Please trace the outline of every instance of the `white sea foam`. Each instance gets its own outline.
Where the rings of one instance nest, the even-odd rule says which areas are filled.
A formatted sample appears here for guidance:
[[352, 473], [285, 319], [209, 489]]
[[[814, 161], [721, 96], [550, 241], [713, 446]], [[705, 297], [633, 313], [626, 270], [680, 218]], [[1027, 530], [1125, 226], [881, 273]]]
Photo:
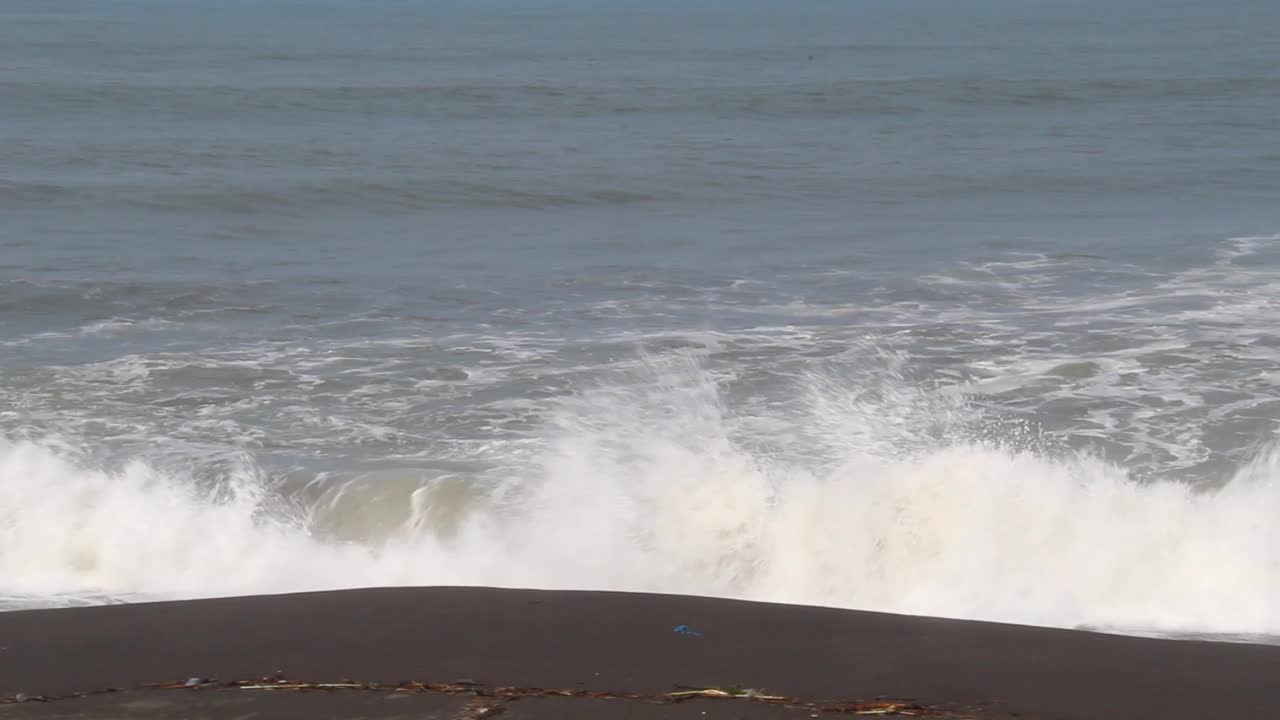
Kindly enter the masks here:
[[689, 364], [652, 368], [647, 380], [583, 390], [561, 407], [534, 453], [504, 482], [483, 485], [458, 476], [433, 481], [386, 477], [330, 486], [319, 500], [283, 491], [248, 460], [215, 482], [137, 460], [109, 469], [47, 442], [17, 441], [0, 445], [0, 595], [40, 604], [113, 598], [200, 596], [378, 585], [456, 584], [645, 590], [739, 597], [1052, 625], [1148, 631], [1280, 632], [1280, 546], [1271, 521], [1280, 502], [1280, 454], [1265, 453], [1212, 491], [1198, 491], [1176, 482], [1135, 482], [1121, 468], [1083, 456], [1055, 456], [964, 440], [965, 408], [955, 398], [914, 389], [894, 379], [813, 377], [799, 383], [795, 403], [777, 409], [777, 434], [752, 440], [743, 429], [760, 425], [726, 402], [726, 383]]

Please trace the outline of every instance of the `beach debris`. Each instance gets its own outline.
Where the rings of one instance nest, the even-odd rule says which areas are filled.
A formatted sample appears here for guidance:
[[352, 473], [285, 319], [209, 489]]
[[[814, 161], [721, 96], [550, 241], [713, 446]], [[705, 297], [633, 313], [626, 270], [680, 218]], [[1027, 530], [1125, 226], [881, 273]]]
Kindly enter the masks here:
[[54, 701], [92, 696], [118, 692], [118, 688], [106, 688], [101, 690], [75, 692], [62, 695], [47, 696], [43, 695], [32, 695], [21, 693], [6, 697], [0, 697], [0, 705], [9, 704], [36, 702], [45, 703]]
[[501, 702], [496, 702], [491, 700], [478, 698], [467, 704], [459, 713], [454, 720], [481, 720], [485, 718], [493, 717], [502, 713], [506, 710], [506, 706]]
[[852, 703], [845, 705], [832, 707], [835, 711], [858, 715], [875, 715], [921, 717], [927, 716], [940, 717], [953, 717], [958, 718], [962, 716], [951, 714], [940, 715], [931, 709], [908, 701], [888, 700]]
[[[491, 687], [471, 679], [462, 679], [452, 682], [418, 681], [385, 682], [344, 679], [337, 681], [316, 682], [291, 679], [276, 674], [256, 679], [222, 681], [194, 676], [181, 680], [135, 686], [132, 690], [197, 690], [208, 687], [210, 691], [335, 692], [373, 692], [403, 694], [438, 694], [471, 696], [472, 700], [455, 720], [481, 720], [503, 713], [507, 703], [525, 698], [577, 698], [591, 700], [623, 700], [660, 704], [705, 700], [710, 701], [741, 700], [809, 711], [812, 717], [824, 714], [934, 718], [938, 720], [977, 720], [984, 716], [983, 711], [970, 707], [920, 705], [909, 699], [881, 697], [868, 701], [821, 702], [767, 693], [759, 689], [733, 686], [676, 686], [674, 691], [658, 694], [622, 691], [602, 691], [579, 688], [552, 688], [505, 686]], [[121, 692], [122, 688], [106, 688], [52, 696], [19, 694], [0, 698], [0, 705], [30, 702], [47, 702]]]
[[912, 704], [885, 702], [857, 705], [851, 710], [852, 714], [861, 715], [893, 715], [916, 716], [922, 715], [925, 709]]
[[318, 689], [322, 690], [345, 689], [368, 689], [366, 684], [350, 682], [334, 683], [320, 683], [280, 681], [272, 683], [240, 684], [235, 686], [243, 690], [303, 690]]
[[674, 627], [674, 632], [681, 635], [696, 637], [701, 637], [702, 633], [695, 631], [687, 625], [681, 624]]
[[183, 681], [177, 681], [162, 683], [154, 683], [143, 685], [144, 688], [167, 689], [194, 689], [204, 687], [212, 687], [220, 685], [216, 679], [208, 678], [204, 678], [192, 676]]
[[749, 688], [745, 689], [711, 687], [709, 688], [693, 688], [667, 693], [666, 697], [675, 700], [687, 699], [697, 697], [728, 698], [736, 698], [766, 701], [782, 701], [787, 699], [783, 696], [768, 695], [758, 690]]
[[784, 696], [767, 694], [757, 689], [732, 687], [717, 687], [691, 688], [682, 687], [675, 691], [666, 693], [665, 697], [674, 702], [697, 698], [718, 698], [741, 699], [820, 711], [857, 715], [878, 715], [919, 717], [960, 718], [964, 716], [946, 712], [940, 712], [907, 700], [890, 700], [880, 699], [869, 702], [852, 702], [832, 704], [805, 702]]

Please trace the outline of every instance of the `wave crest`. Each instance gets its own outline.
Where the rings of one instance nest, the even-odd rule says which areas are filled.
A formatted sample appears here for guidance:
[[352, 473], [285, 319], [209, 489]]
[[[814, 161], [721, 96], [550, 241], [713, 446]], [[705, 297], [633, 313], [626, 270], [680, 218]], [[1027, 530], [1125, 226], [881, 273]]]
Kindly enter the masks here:
[[466, 478], [378, 477], [312, 486], [310, 494], [271, 479], [248, 460], [214, 478], [167, 470], [137, 458], [111, 470], [48, 443], [22, 441], [0, 444], [0, 591], [11, 605], [86, 598], [183, 597], [380, 585], [465, 584], [678, 592], [1039, 624], [1140, 630], [1266, 633], [1279, 631], [1277, 539], [1269, 521], [1279, 501], [1280, 453], [1265, 453], [1213, 490], [1133, 479], [1120, 467], [1085, 456], [1014, 450], [961, 437], [939, 418], [961, 407], [955, 400], [909, 389], [840, 392], [831, 381], [805, 383], [811, 392], [778, 404], [771, 431], [760, 435], [761, 407], [749, 415], [730, 409], [733, 381], [687, 367], [651, 374], [649, 381], [583, 392], [563, 404], [533, 458], [516, 464], [508, 481], [481, 485]]

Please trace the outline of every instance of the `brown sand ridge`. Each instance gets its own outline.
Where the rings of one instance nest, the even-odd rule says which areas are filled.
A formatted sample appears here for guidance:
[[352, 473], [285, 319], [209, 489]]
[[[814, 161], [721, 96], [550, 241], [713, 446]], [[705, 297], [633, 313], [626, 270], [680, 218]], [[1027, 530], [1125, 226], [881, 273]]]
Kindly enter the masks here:
[[331, 717], [543, 720], [585, 718], [784, 718], [881, 716], [959, 718], [1052, 718], [1057, 720], [1255, 718], [1280, 717], [1280, 647], [1147, 639], [1028, 627], [681, 596], [462, 588], [367, 590], [0, 613], [0, 718], [327, 718]]

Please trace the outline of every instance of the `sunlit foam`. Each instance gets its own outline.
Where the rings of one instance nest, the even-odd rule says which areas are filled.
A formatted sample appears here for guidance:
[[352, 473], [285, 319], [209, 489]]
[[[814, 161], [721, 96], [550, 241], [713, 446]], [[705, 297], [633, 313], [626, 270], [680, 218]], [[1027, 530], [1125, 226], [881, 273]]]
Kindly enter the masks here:
[[741, 428], [759, 427], [761, 408], [746, 416], [724, 398], [732, 378], [714, 377], [691, 361], [648, 363], [638, 374], [574, 394], [551, 416], [538, 450], [503, 482], [476, 485], [465, 478], [386, 484], [381, 503], [372, 506], [360, 481], [329, 486], [319, 502], [286, 492], [248, 459], [213, 482], [139, 460], [104, 468], [47, 442], [17, 441], [0, 445], [0, 595], [39, 604], [145, 597], [185, 597], [382, 585], [470, 584], [679, 592], [1062, 626], [1256, 633], [1280, 631], [1276, 589], [1280, 574], [1273, 518], [1280, 501], [1280, 456], [1266, 452], [1209, 492], [1175, 482], [1136, 482], [1121, 468], [1100, 460], [972, 439], [963, 402], [917, 390], [891, 373], [858, 379], [819, 374], [797, 381], [794, 402], [775, 409], [773, 438], [751, 440]]

